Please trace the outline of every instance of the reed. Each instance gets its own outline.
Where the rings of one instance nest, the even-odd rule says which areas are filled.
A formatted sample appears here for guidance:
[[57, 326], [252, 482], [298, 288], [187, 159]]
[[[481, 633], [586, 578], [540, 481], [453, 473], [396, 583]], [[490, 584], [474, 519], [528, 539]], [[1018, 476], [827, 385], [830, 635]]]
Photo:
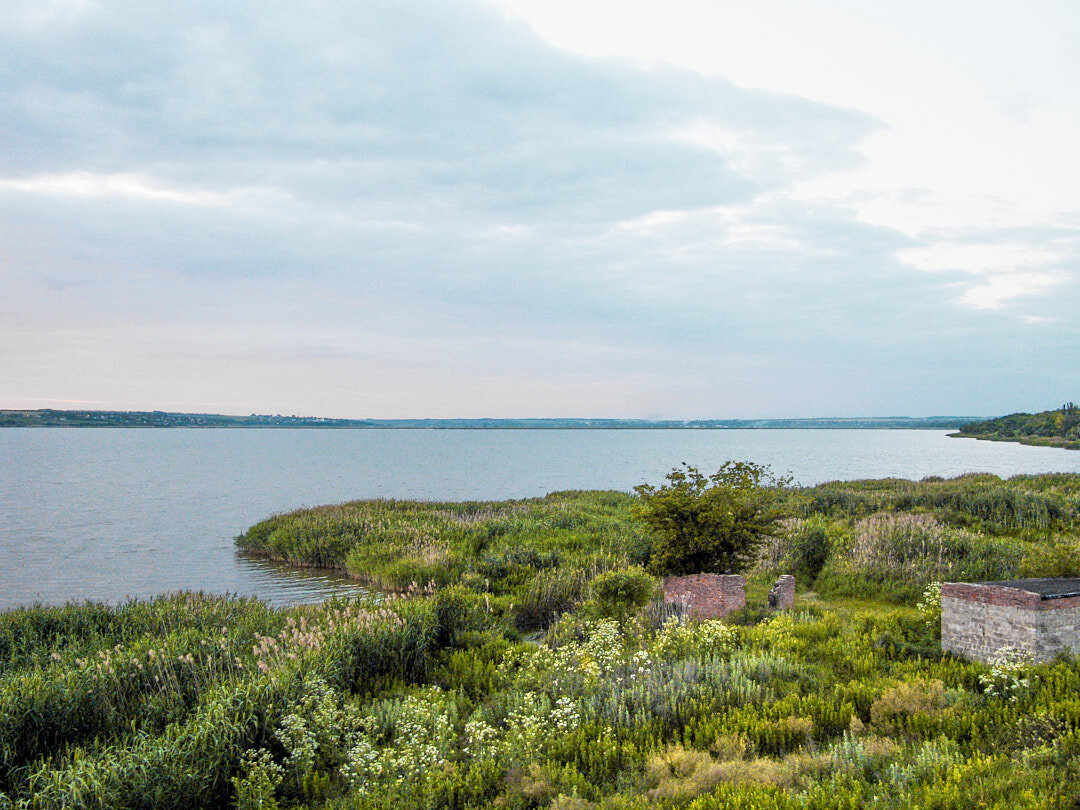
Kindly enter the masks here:
[[774, 615], [755, 603], [733, 620], [700, 622], [627, 593], [613, 608], [600, 585], [622, 592], [648, 551], [647, 539], [629, 518], [630, 496], [614, 493], [568, 493], [509, 503], [430, 504], [390, 501], [344, 504], [272, 518], [246, 532], [244, 544], [306, 564], [363, 562], [365, 575], [402, 587], [402, 594], [275, 610], [253, 600], [186, 594], [110, 607], [92, 604], [29, 608], [0, 614], [0, 808], [118, 807], [527, 808], [742, 808], [1074, 807], [1080, 772], [1080, 665], [1070, 657], [1038, 666], [1014, 660], [987, 667], [946, 656], [917, 604], [926, 578], [990, 578], [1067, 569], [1078, 543], [1080, 476], [964, 477], [950, 480], [837, 482], [784, 494], [788, 518], [752, 575], [758, 582], [786, 569], [815, 584], [816, 596], [801, 586], [797, 610]]

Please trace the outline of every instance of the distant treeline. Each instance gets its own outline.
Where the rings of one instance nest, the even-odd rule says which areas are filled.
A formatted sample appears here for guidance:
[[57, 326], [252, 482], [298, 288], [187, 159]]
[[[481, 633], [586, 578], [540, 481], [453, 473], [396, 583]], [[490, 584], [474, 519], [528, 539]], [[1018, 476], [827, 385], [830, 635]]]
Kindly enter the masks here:
[[1025, 444], [1080, 449], [1080, 409], [1071, 401], [1060, 408], [1035, 414], [1016, 413], [998, 418], [963, 425], [956, 436], [999, 441], [1012, 441]]
[[495, 419], [342, 419], [319, 417], [251, 414], [247, 416], [178, 413], [158, 411], [39, 410], [0, 410], [0, 427], [136, 427], [159, 428], [326, 428], [349, 429], [731, 429], [956, 429], [978, 417], [969, 416], [766, 419], [676, 420], [555, 418]]

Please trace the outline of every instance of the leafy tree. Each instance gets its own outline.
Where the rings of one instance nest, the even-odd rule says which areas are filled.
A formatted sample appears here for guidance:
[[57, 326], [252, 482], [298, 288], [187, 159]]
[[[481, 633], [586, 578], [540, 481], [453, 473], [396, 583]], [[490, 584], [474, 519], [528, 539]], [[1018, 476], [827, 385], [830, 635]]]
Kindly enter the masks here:
[[776, 525], [781, 515], [778, 506], [779, 491], [790, 484], [790, 478], [776, 478], [767, 467], [750, 462], [728, 461], [714, 474], [705, 477], [697, 468], [684, 463], [667, 474], [667, 484], [657, 487], [645, 484], [634, 488], [640, 500], [633, 506], [633, 515], [648, 526], [653, 536], [648, 568], [656, 575], [677, 575], [702, 572], [739, 572], [752, 565], [760, 545]]

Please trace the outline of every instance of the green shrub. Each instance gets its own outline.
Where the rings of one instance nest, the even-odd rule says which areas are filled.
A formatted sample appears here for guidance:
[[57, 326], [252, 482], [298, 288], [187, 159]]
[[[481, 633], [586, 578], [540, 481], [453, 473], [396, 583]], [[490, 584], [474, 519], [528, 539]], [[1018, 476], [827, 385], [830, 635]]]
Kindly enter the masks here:
[[638, 612], [655, 599], [659, 591], [659, 582], [637, 565], [624, 569], [609, 571], [598, 575], [589, 582], [588, 589], [595, 614], [599, 617], [612, 618], [622, 622], [632, 615]]
[[711, 791], [721, 780], [712, 756], [708, 752], [689, 750], [680, 745], [673, 745], [650, 757], [646, 763], [644, 776], [645, 784], [649, 786], [648, 797], [654, 800], [672, 799], [687, 800]]
[[738, 572], [752, 565], [765, 538], [777, 524], [781, 515], [777, 507], [780, 493], [789, 481], [774, 477], [767, 468], [750, 462], [728, 461], [717, 472], [707, 477], [694, 467], [687, 465], [674, 469], [666, 476], [668, 483], [657, 488], [649, 485], [634, 487], [639, 499], [633, 510], [634, 516], [648, 527], [654, 537], [648, 566], [657, 575], [677, 575], [704, 572]]
[[1080, 577], [1080, 536], [1056, 536], [1042, 542], [1033, 545], [1026, 550], [1020, 568], [1021, 576], [1026, 578], [1057, 577]]
[[900, 683], [885, 690], [880, 697], [871, 705], [870, 718], [875, 727], [887, 732], [895, 733], [902, 728], [908, 719], [917, 715], [933, 715], [943, 710], [946, 705], [944, 685], [940, 680], [917, 679], [909, 682]]

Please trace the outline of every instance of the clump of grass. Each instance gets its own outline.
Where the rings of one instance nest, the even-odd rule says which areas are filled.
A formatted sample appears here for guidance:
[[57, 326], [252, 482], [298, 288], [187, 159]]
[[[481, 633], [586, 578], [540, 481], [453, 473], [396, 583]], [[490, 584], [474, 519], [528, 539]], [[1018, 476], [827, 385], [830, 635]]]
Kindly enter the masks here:
[[[643, 561], [648, 546], [644, 531], [630, 518], [629, 507], [633, 500], [629, 494], [602, 492], [562, 492], [541, 498], [501, 502], [432, 503], [378, 500], [353, 502], [292, 512], [260, 522], [236, 539], [240, 549], [297, 564], [337, 568], [384, 590], [399, 591], [432, 583], [438, 588], [467, 579], [495, 595], [518, 593], [524, 588], [532, 588], [531, 600], [542, 598], [543, 582], [532, 583], [539, 571], [556, 568], [596, 567], [596, 560], [606, 560], [604, 567], [622, 567]], [[552, 581], [548, 590], [559, 589]]]
[[813, 587], [823, 595], [883, 598], [914, 605], [927, 585], [935, 581], [987, 581], [1032, 576], [1068, 575], [1077, 568], [1071, 552], [1080, 526], [1080, 475], [1019, 476], [1005, 481], [993, 475], [971, 474], [949, 479], [932, 478], [919, 482], [891, 479], [830, 483], [792, 493], [788, 500], [789, 517], [779, 535], [772, 538], [757, 566], [755, 582], [780, 573], [794, 573], [801, 587]]
[[818, 592], [854, 596], [886, 594], [892, 598], [909, 603], [917, 601], [927, 584], [933, 581], [982, 581], [1011, 578], [1021, 565], [1026, 548], [1023, 542], [986, 536], [944, 525], [926, 513], [883, 512], [856, 521], [850, 534], [838, 538], [816, 581]]
[[525, 632], [546, 629], [560, 616], [582, 601], [590, 578], [587, 571], [571, 568], [539, 570], [522, 590], [517, 602], [513, 607], [513, 621], [516, 628]]

